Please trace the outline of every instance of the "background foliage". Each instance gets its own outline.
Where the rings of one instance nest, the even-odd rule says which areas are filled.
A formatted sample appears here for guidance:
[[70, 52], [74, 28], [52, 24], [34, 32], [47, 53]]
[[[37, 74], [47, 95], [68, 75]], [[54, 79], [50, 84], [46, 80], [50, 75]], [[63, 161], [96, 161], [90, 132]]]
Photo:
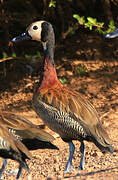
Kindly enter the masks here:
[[[18, 0], [1, 0], [0, 3], [0, 59], [4, 59], [11, 60], [9, 58], [23, 57], [22, 56], [28, 60], [32, 55], [34, 58], [34, 53], [35, 49], [33, 43], [29, 45], [27, 43], [22, 46], [20, 46], [14, 50], [14, 48], [8, 46], [9, 41], [15, 36], [21, 34], [19, 33], [24, 32], [25, 28], [32, 22], [37, 20], [42, 19], [49, 21], [52, 23], [55, 30], [56, 38], [59, 42], [76, 33], [86, 32], [86, 34], [96, 30], [100, 33], [109, 32], [115, 28], [114, 23], [115, 21], [117, 27], [118, 17], [118, 0], [89, 0], [91, 1], [85, 0], [46, 0], [24, 0], [26, 1]], [[10, 60], [10, 63], [6, 62], [0, 64], [0, 69], [5, 77], [6, 71], [6, 66], [12, 63]], [[31, 47], [31, 54], [29, 54], [29, 50]], [[38, 57], [41, 55], [37, 56]]]

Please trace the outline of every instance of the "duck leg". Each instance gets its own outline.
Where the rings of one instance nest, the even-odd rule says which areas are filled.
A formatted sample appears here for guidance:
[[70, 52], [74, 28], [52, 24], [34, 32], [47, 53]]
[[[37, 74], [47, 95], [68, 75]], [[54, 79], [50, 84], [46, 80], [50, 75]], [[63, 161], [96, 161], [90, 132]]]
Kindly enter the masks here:
[[66, 167], [64, 171], [64, 173], [66, 173], [70, 171], [71, 170], [73, 170], [72, 165], [72, 161], [75, 149], [75, 147], [73, 143], [71, 142], [69, 142], [69, 154], [70, 152], [69, 156], [68, 163], [67, 161]]
[[19, 179], [20, 178], [23, 167], [20, 165], [19, 164], [19, 168], [16, 179]]
[[2, 174], [5, 169], [7, 165], [8, 161], [7, 159], [3, 159], [2, 169], [1, 167], [0, 172], [0, 180], [2, 175]]
[[85, 159], [85, 145], [83, 141], [82, 140], [80, 147], [81, 156], [80, 163], [80, 169], [83, 170], [84, 169]]
[[23, 165], [22, 162], [19, 166], [19, 168], [16, 179], [19, 179], [21, 175], [22, 171], [23, 168], [27, 170], [28, 171], [29, 171], [29, 167], [28, 166], [24, 161]]

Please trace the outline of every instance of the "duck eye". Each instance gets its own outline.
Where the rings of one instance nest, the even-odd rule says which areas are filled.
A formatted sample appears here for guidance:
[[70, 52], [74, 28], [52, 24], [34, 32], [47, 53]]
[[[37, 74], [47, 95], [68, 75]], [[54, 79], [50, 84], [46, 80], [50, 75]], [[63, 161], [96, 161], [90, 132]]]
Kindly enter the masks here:
[[38, 26], [34, 25], [33, 28], [33, 30], [37, 30], [38, 28]]

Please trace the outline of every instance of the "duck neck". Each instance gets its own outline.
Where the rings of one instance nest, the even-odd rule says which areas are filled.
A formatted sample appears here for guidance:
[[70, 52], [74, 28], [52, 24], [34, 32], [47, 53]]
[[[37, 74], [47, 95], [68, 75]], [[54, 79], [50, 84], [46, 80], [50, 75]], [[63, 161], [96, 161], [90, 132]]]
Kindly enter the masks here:
[[54, 45], [52, 43], [54, 42], [50, 43], [52, 42], [45, 42], [44, 44], [43, 42], [44, 56], [44, 60], [47, 59], [49, 59], [52, 65], [54, 66]]
[[54, 49], [51, 43], [51, 47], [49, 43], [45, 43], [47, 44], [43, 44], [44, 52], [44, 59], [42, 67], [42, 70], [40, 76], [40, 89], [45, 88], [49, 88], [58, 83], [59, 84], [60, 84], [59, 80], [58, 80], [56, 71], [54, 61]]

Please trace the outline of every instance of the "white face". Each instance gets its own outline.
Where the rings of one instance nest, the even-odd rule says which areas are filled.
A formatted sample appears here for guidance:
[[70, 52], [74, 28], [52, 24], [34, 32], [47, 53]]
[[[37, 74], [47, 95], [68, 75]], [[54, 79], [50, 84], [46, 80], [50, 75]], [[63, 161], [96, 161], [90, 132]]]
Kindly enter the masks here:
[[39, 21], [32, 23], [27, 29], [29, 34], [32, 38], [32, 40], [41, 41], [41, 35], [42, 27], [41, 26], [44, 21]]

